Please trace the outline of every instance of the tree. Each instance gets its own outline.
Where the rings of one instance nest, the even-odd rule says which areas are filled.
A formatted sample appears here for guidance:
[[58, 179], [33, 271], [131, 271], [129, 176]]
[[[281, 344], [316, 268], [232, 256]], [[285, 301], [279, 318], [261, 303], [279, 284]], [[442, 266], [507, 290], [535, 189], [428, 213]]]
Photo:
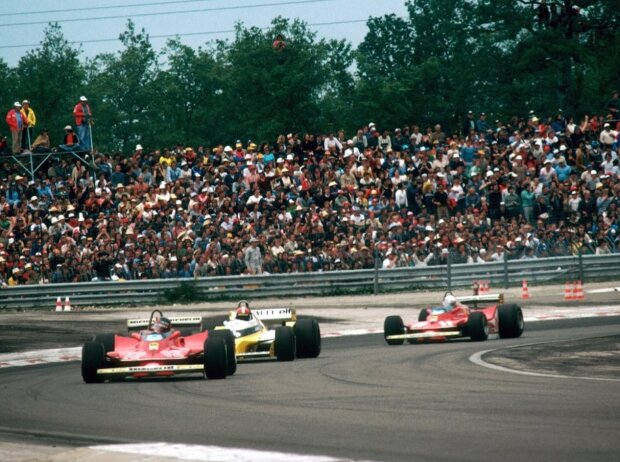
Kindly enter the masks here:
[[[258, 28], [244, 28], [242, 24], [237, 24], [235, 40], [231, 43], [219, 42], [217, 56], [222, 70], [223, 82], [221, 100], [226, 109], [226, 126], [221, 127], [224, 140], [239, 137], [255, 137], [259, 140], [272, 139], [279, 134], [297, 130], [315, 130], [319, 128], [318, 121], [325, 120], [321, 115], [321, 107], [327, 95], [334, 96], [329, 90], [331, 83], [337, 81], [346, 87], [346, 79], [342, 79], [342, 71], [333, 69], [333, 59], [340, 59], [347, 65], [347, 47], [343, 44], [329, 43], [324, 40], [317, 40], [315, 33], [310, 31], [304, 22], [297, 20], [290, 21], [280, 17], [273, 19], [270, 29], [265, 32]], [[285, 38], [287, 45], [283, 50], [273, 50], [272, 41], [279, 33]]]
[[177, 38], [169, 41], [167, 45], [167, 69], [158, 74], [157, 81], [155, 86], [158, 92], [158, 100], [165, 111], [160, 111], [157, 123], [161, 128], [158, 142], [168, 145], [174, 144], [182, 140], [184, 143], [193, 145], [217, 140], [216, 128], [218, 124], [218, 94], [222, 84], [219, 67], [210, 49], [201, 49], [195, 50], [188, 46], [182, 44]]
[[118, 37], [125, 49], [116, 54], [100, 54], [91, 64], [91, 79], [88, 86], [93, 96], [93, 110], [97, 123], [97, 133], [101, 134], [95, 144], [105, 149], [114, 149], [123, 152], [130, 152], [136, 143], [157, 138], [159, 126], [153, 122], [158, 111], [165, 111], [153, 96], [157, 93], [155, 84], [159, 63], [148, 37], [143, 28], [138, 34], [132, 21], [128, 21], [126, 30]]

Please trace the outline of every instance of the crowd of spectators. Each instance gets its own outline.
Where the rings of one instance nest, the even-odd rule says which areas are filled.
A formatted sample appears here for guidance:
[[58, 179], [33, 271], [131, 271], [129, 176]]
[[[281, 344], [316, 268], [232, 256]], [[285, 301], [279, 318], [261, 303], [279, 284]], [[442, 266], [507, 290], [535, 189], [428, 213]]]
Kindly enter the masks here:
[[372, 268], [378, 258], [383, 268], [432, 265], [484, 262], [578, 254], [606, 254], [618, 250], [620, 179], [618, 155], [620, 122], [612, 114], [578, 120], [560, 114], [540, 119], [534, 114], [508, 121], [487, 121], [485, 114], [470, 113], [459, 131], [445, 132], [439, 124], [422, 131], [416, 125], [389, 130], [370, 123], [351, 136], [344, 133], [281, 135], [274, 143], [255, 143], [250, 140], [212, 147], [188, 146], [146, 150], [139, 145], [130, 155], [94, 153], [83, 162], [70, 154], [53, 154], [33, 178], [23, 176], [19, 165], [4, 158], [0, 174], [0, 283], [7, 285], [90, 281], [204, 277], [226, 275], [324, 271]]

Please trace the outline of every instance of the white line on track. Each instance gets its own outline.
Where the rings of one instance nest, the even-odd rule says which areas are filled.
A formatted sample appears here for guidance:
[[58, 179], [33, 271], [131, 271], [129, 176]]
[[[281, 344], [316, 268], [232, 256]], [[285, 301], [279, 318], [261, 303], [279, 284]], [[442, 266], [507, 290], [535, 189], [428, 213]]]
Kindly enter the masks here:
[[511, 347], [506, 347], [486, 350], [475, 353], [468, 358], [473, 363], [480, 366], [497, 371], [537, 377], [568, 379], [576, 379], [596, 381], [605, 381], [620, 382], [620, 379], [579, 376], [570, 376], [558, 374], [548, 374], [517, 370], [489, 363], [481, 358], [487, 353], [504, 349], [513, 348], [550, 343], [555, 343], [553, 342], [542, 342], [533, 344], [519, 345]]
[[353, 462], [355, 459], [343, 458], [335, 458], [327, 456], [319, 456], [269, 451], [263, 451], [247, 449], [212, 446], [177, 444], [159, 443], [142, 443], [138, 444], [101, 445], [89, 447], [91, 450], [167, 458], [189, 461], [208, 462], [284, 462], [292, 461], [299, 462]]

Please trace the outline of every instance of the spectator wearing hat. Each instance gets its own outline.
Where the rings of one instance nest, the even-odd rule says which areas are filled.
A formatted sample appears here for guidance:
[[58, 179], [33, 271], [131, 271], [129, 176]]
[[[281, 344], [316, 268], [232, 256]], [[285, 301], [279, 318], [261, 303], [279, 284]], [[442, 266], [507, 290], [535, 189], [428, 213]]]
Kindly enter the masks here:
[[611, 148], [614, 143], [615, 143], [618, 133], [611, 129], [610, 123], [606, 122], [603, 126], [603, 130], [601, 132], [599, 136], [599, 141], [602, 147], [606, 148], [607, 147]]
[[34, 141], [31, 146], [31, 151], [34, 153], [47, 153], [51, 152], [51, 142], [49, 136], [48, 129], [44, 128]]
[[[463, 123], [462, 134], [463, 137], [469, 137], [472, 133], [476, 131], [476, 120], [474, 119], [474, 115], [473, 111], [469, 110], [467, 114], [466, 118]], [[470, 139], [472, 138], [467, 138]]]
[[5, 119], [10, 129], [12, 137], [12, 153], [15, 155], [20, 154], [22, 149], [22, 137], [23, 131], [27, 126], [27, 121], [21, 111], [22, 106], [20, 102], [15, 102], [12, 108], [7, 113]]
[[67, 125], [64, 127], [65, 133], [64, 137], [63, 142], [59, 147], [60, 151], [69, 152], [75, 151], [80, 149], [80, 141], [77, 135], [75, 134], [71, 125]]
[[92, 112], [87, 99], [85, 96], [81, 96], [78, 102], [74, 107], [73, 112], [78, 135], [80, 148], [85, 151], [92, 151], [92, 142], [90, 134], [90, 127], [93, 123]]
[[31, 150], [31, 143], [33, 136], [33, 128], [36, 124], [36, 115], [34, 111], [30, 106], [29, 100], [23, 100], [22, 103], [21, 113], [23, 118], [26, 123], [23, 129], [22, 138], [22, 150], [27, 150], [25, 149]]

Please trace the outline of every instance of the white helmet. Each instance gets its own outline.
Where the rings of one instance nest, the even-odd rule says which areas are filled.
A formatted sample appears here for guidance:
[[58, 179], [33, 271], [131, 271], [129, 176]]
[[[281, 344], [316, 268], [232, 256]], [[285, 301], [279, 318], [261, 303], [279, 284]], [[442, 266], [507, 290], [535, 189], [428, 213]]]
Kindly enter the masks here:
[[444, 306], [451, 305], [455, 305], [457, 302], [457, 300], [455, 296], [451, 294], [447, 294], [444, 299]]

